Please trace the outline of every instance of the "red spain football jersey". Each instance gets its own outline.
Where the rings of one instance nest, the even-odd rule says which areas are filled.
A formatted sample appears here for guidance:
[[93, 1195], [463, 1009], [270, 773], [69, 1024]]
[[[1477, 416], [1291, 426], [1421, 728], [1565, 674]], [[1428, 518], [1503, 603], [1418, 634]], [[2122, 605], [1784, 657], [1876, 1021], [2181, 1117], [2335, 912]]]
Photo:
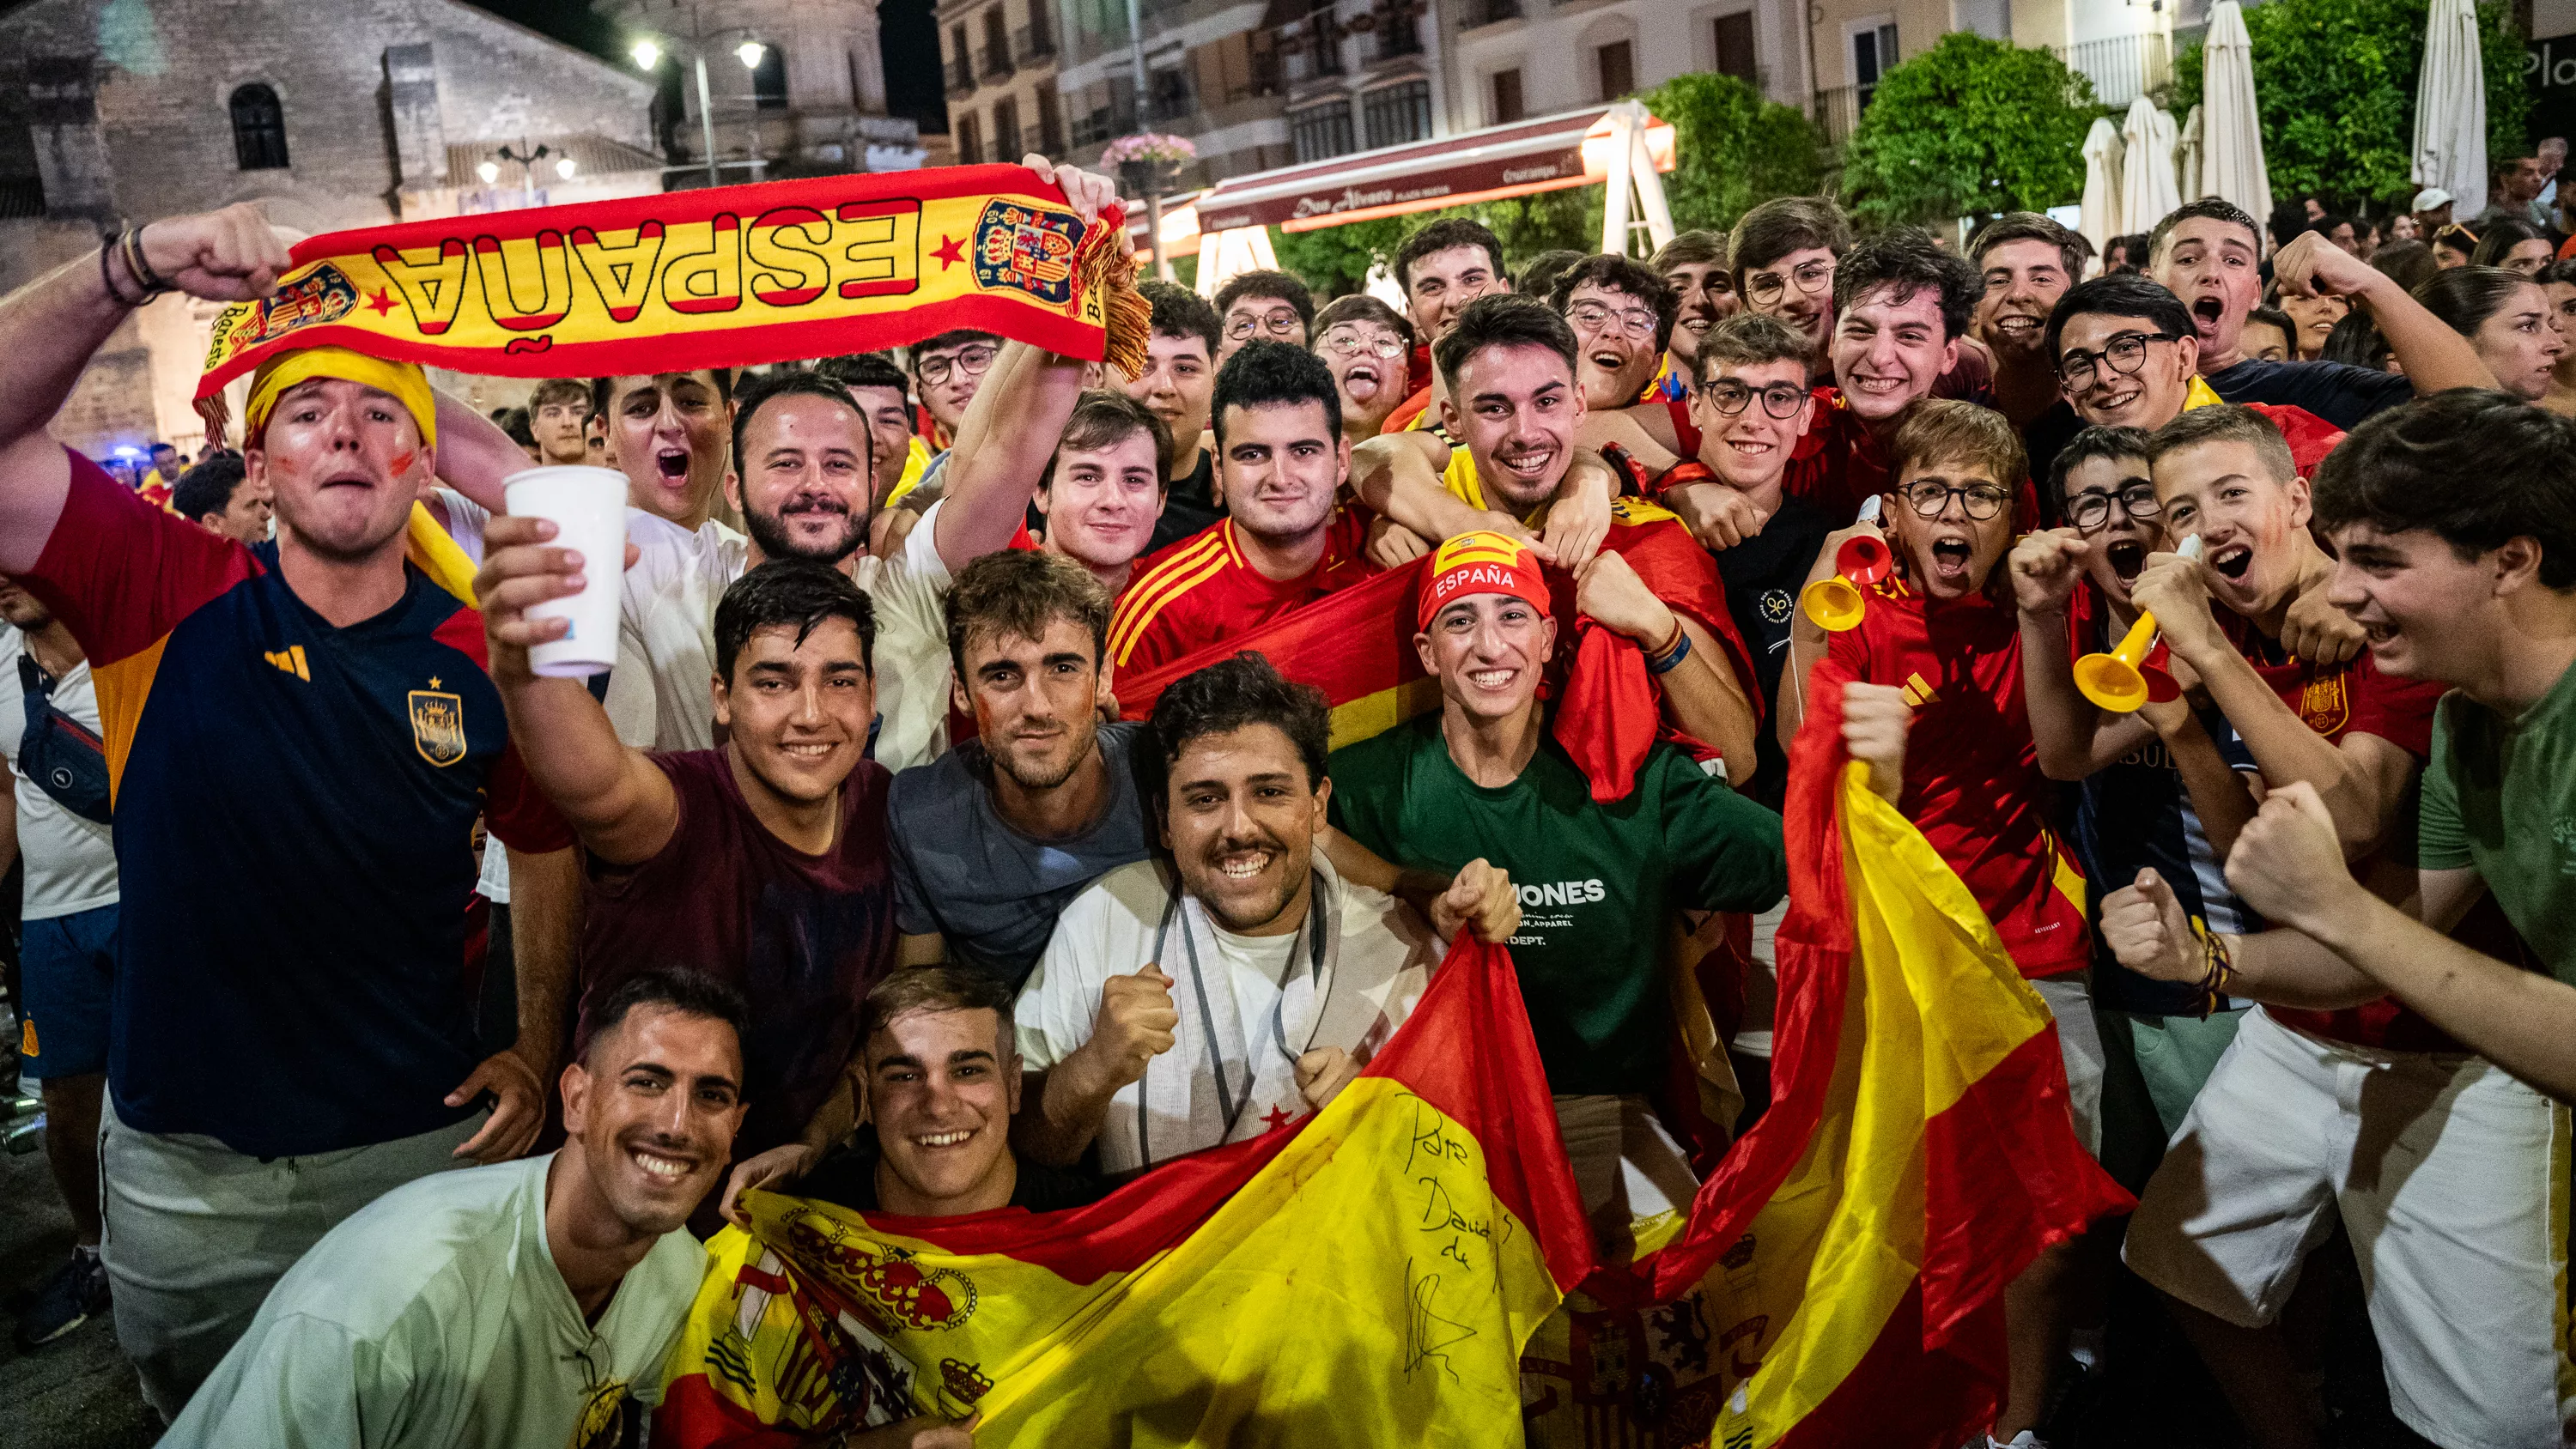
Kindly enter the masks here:
[[2052, 788], [2039, 767], [2023, 696], [2021, 650], [2016, 611], [1979, 595], [1955, 602], [1927, 601], [1893, 577], [1873, 590], [1860, 626], [1834, 635], [1814, 678], [1900, 687], [1914, 706], [1899, 807], [1974, 894], [2025, 978], [2048, 977], [2079, 969], [2089, 962], [2084, 876], [2050, 826]]
[[1366, 513], [1342, 506], [1328, 523], [1325, 549], [1316, 567], [1297, 579], [1276, 582], [1262, 575], [1244, 556], [1231, 517], [1140, 561], [1112, 616], [1108, 653], [1114, 668], [1126, 674], [1149, 669], [1185, 656], [1357, 582], [1376, 571], [1366, 558]]

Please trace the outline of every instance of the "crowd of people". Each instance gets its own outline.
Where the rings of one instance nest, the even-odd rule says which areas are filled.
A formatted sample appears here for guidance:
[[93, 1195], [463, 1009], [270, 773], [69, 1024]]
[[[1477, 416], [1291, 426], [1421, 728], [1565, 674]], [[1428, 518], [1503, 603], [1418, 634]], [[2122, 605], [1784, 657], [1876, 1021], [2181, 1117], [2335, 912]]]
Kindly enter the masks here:
[[[1402, 306], [1255, 270], [1203, 296], [1155, 281], [1140, 377], [979, 331], [763, 368], [544, 381], [504, 420], [436, 392], [415, 366], [318, 346], [261, 365], [235, 438], [148, 498], [43, 431], [96, 347], [155, 290], [237, 301], [272, 287], [288, 259], [253, 207], [158, 221], [0, 303], [0, 602], [23, 686], [3, 724], [24, 874], [23, 1051], [78, 1244], [20, 1328], [35, 1343], [106, 1312], [173, 1444], [611, 1444], [641, 1434], [712, 1234], [755, 1188], [916, 1218], [1074, 1207], [1171, 1158], [1280, 1129], [1325, 1106], [1401, 1025], [1459, 932], [1508, 945], [1596, 1246], [1616, 1257], [1636, 1220], [1690, 1203], [1706, 1160], [1671, 1100], [1670, 942], [1723, 940], [1744, 1001], [1718, 1028], [1748, 1128], [1768, 1105], [1791, 760], [1857, 763], [1965, 885], [2056, 1023], [2064, 1074], [2030, 1085], [2140, 1202], [2133, 1218], [2045, 1252], [2006, 1292], [2011, 1378], [1991, 1442], [2032, 1446], [2099, 1345], [2104, 1281], [2125, 1271], [2155, 1290], [2257, 1446], [2330, 1443], [2299, 1299], [2304, 1262], [2348, 1243], [2398, 1419], [2443, 1449], [2557, 1445], [2576, 1411], [2566, 1320], [2569, 1099], [2576, 1099], [2576, 377], [2576, 275], [2532, 219], [2495, 215], [2462, 258], [2317, 211], [2286, 235], [2216, 197], [2189, 201], [2107, 258], [2045, 215], [1993, 217], [1961, 246], [1918, 227], [1859, 235], [1831, 200], [1790, 196], [1630, 257], [1513, 256], [1472, 220], [1423, 225], [1392, 259]], [[1326, 695], [1233, 641], [1392, 568], [1419, 568], [1414, 641], [1437, 707], [1336, 750]], [[1625, 779], [1565, 741], [1566, 663], [1598, 633], [1643, 660], [1660, 736]], [[582, 558], [503, 496], [530, 462], [606, 465], [628, 480], [628, 558]], [[529, 654], [566, 627], [531, 610], [615, 578], [617, 661], [592, 679], [540, 675]], [[2081, 660], [2153, 634], [2144, 704], [2105, 708]], [[834, 1441], [924, 1449], [976, 1443], [974, 1423], [915, 1417]], [[1804, 603], [1859, 540], [1886, 560], [1841, 614]], [[1087, 222], [1114, 198], [1105, 179], [1031, 160]], [[1136, 721], [1120, 719], [1119, 683], [1195, 658]]]

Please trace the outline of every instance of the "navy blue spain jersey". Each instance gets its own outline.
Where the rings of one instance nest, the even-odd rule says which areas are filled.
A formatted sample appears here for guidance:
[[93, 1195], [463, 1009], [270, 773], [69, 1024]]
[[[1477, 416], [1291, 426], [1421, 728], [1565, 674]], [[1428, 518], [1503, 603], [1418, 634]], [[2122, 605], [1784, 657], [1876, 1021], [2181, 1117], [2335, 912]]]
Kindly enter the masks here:
[[137, 1131], [204, 1134], [258, 1157], [304, 1155], [393, 1140], [450, 1125], [466, 1113], [442, 1101], [480, 1061], [466, 971], [466, 908], [477, 876], [471, 838], [477, 815], [521, 850], [560, 849], [569, 839], [519, 769], [498, 694], [483, 671], [484, 639], [460, 556], [415, 508], [404, 595], [388, 610], [340, 629], [299, 601], [278, 570], [275, 544], [245, 548], [152, 507], [76, 456], [66, 508], [27, 584], [73, 632], [93, 663], [117, 812], [115, 840], [123, 884], [109, 1074], [117, 1114]]

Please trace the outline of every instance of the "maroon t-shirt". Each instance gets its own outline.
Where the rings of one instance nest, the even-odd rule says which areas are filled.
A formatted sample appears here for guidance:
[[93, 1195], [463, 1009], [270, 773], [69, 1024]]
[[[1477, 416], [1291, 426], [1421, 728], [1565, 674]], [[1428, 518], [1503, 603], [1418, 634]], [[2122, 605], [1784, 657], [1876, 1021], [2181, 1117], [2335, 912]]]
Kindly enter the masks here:
[[621, 981], [642, 970], [666, 966], [700, 970], [735, 984], [748, 1002], [751, 1033], [745, 1044], [748, 1114], [733, 1151], [736, 1162], [796, 1138], [837, 1081], [855, 1044], [862, 999], [895, 963], [896, 926], [885, 830], [889, 772], [863, 760], [842, 787], [842, 819], [832, 852], [817, 856], [796, 851], [763, 827], [742, 797], [723, 748], [651, 756], [675, 789], [679, 815], [671, 839], [657, 856], [629, 870], [589, 862], [581, 956], [581, 1017], [585, 1031], [595, 1005]]

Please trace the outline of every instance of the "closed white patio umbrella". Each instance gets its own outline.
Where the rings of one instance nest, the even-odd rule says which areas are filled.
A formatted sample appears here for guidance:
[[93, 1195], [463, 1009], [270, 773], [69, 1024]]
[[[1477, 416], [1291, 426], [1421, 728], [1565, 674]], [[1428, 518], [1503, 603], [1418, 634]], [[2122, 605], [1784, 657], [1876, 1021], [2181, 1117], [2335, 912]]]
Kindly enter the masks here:
[[2486, 147], [2486, 115], [2481, 50], [2473, 0], [2433, 0], [2429, 13], [2424, 56], [2418, 84], [2412, 175], [2422, 187], [2446, 189], [2459, 201], [2462, 220], [2482, 209], [2489, 194]]
[[2132, 101], [2122, 129], [2124, 151], [2121, 194], [2123, 229], [2130, 232], [2147, 231], [2182, 203], [2175, 172], [2177, 127], [2170, 114], [2159, 109], [2143, 94]]
[[2204, 100], [2199, 194], [2224, 198], [2261, 222], [2271, 214], [2273, 200], [2264, 156], [2252, 67], [2252, 46], [2237, 0], [2221, 0], [2211, 9], [2205, 49]]
[[2181, 196], [2185, 201], [2197, 199], [2206, 194], [2203, 184], [2204, 164], [2203, 139], [2205, 123], [2205, 107], [2197, 104], [2191, 108], [2183, 122], [2177, 155], [2178, 182]]
[[2121, 234], [2122, 213], [2120, 203], [2122, 144], [2120, 131], [2109, 118], [2096, 118], [2082, 148], [2086, 166], [2086, 180], [2080, 203], [2079, 230], [2093, 244], [2097, 256], [2106, 252], [2111, 237]]

